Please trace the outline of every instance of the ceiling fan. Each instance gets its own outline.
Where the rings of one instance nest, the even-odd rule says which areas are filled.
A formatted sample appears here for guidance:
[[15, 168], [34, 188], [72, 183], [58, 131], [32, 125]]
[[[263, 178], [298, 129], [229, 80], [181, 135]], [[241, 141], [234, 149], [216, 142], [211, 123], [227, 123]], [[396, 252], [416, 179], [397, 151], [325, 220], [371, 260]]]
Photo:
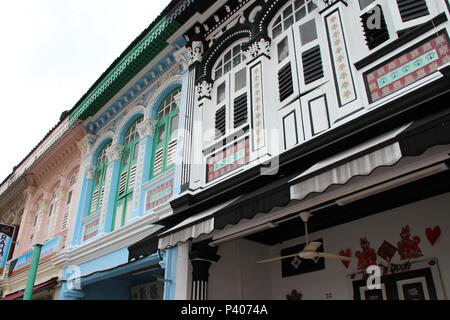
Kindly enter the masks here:
[[312, 215], [308, 212], [300, 212], [300, 217], [303, 221], [305, 225], [305, 231], [306, 243], [302, 251], [298, 253], [290, 255], [269, 259], [265, 260], [257, 261], [257, 263], [265, 263], [274, 261], [278, 261], [283, 259], [297, 257], [304, 259], [314, 260], [316, 263], [320, 257], [325, 258], [337, 259], [345, 261], [349, 261], [353, 258], [349, 257], [322, 252], [317, 252], [318, 248], [323, 244], [320, 242], [309, 242], [308, 234], [307, 223], [309, 219]]

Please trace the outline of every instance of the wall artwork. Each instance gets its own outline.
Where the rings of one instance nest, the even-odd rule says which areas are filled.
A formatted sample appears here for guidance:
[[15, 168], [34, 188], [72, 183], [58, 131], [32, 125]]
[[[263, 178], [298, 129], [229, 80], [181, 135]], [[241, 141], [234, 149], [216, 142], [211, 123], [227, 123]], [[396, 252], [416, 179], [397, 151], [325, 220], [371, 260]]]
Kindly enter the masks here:
[[384, 241], [382, 245], [380, 247], [378, 251], [378, 255], [382, 258], [389, 263], [390, 263], [397, 250], [397, 248], [393, 245], [386, 241]]
[[[325, 263], [324, 258], [319, 258], [316, 262], [312, 260], [306, 259], [302, 259], [297, 256], [292, 258], [286, 258], [281, 261], [282, 265], [282, 278], [304, 274], [325, 269]], [[306, 244], [299, 245], [281, 250], [281, 256], [285, 256], [294, 254], [302, 251]], [[323, 252], [323, 245], [316, 250], [319, 252]], [[315, 240], [315, 241], [323, 243], [323, 239]]]
[[290, 294], [287, 294], [286, 297], [287, 300], [301, 300], [303, 295], [299, 292], [297, 290], [293, 289]]
[[[349, 249], [345, 250], [341, 250], [339, 254], [339, 255], [349, 257], [351, 257], [351, 250]], [[349, 267], [350, 261], [347, 261], [341, 260], [342, 263], [345, 267], [347, 270]]]
[[435, 226], [432, 230], [432, 228], [428, 228], [425, 230], [426, 236], [432, 246], [434, 246], [434, 245], [440, 236], [441, 234], [441, 229], [439, 226]]
[[423, 255], [419, 247], [420, 239], [418, 236], [414, 236], [411, 240], [411, 235], [409, 226], [407, 226], [402, 228], [401, 235], [400, 233], [401, 239], [397, 245], [401, 260], [405, 260], [415, 258], [422, 257]]
[[370, 248], [370, 242], [365, 238], [361, 238], [360, 244], [362, 249], [361, 252], [359, 249], [355, 254], [355, 255], [358, 259], [358, 270], [366, 270], [369, 266], [377, 264], [376, 260], [377, 258], [375, 250], [372, 248]]

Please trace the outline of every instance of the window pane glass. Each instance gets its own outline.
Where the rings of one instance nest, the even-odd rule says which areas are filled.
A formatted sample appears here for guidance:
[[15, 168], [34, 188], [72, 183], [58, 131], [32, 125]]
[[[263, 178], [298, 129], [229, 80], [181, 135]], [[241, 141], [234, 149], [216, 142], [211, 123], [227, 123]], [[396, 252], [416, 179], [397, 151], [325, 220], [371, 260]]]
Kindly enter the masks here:
[[305, 4], [305, 0], [295, 0], [294, 5], [294, 9], [297, 10], [297, 9]]
[[233, 67], [235, 67], [240, 64], [241, 60], [241, 56], [239, 55], [233, 58]]
[[133, 159], [134, 160], [138, 159], [137, 158], [137, 157], [139, 150], [139, 143], [136, 143], [134, 148]]
[[280, 15], [275, 22], [274, 25], [280, 24], [281, 22], [281, 15]]
[[172, 118], [171, 123], [171, 137], [178, 128], [179, 116], [178, 114]]
[[95, 181], [95, 186], [98, 186], [100, 182], [101, 174], [101, 170], [99, 170], [98, 172], [97, 170]]
[[280, 24], [278, 25], [274, 28], [273, 29], [273, 38], [275, 38], [281, 34], [283, 30], [282, 29], [282, 25]]
[[317, 8], [317, 6], [313, 1], [309, 1], [307, 7], [308, 5], [308, 12], [312, 12], [313, 10]]
[[163, 142], [164, 138], [165, 128], [165, 124], [164, 124], [159, 128], [158, 137], [158, 144], [162, 142]]
[[229, 51], [225, 54], [224, 61], [227, 62], [231, 60], [231, 50]]
[[217, 104], [221, 103], [225, 98], [225, 92], [226, 90], [225, 83], [224, 81], [217, 89]]
[[226, 73], [230, 71], [231, 69], [231, 62], [229, 62], [225, 64], [224, 69], [224, 73]]
[[292, 11], [292, 7], [290, 4], [283, 12], [283, 18], [286, 19], [286, 17], [287, 17], [292, 14], [293, 10]]
[[242, 69], [242, 70], [236, 73], [235, 78], [235, 92], [236, 92], [241, 89], [246, 87], [246, 69]]
[[234, 47], [233, 46], [232, 53], [233, 51], [233, 56], [235, 56], [240, 53], [241, 49], [240, 43], [239, 45], [238, 45]]
[[297, 11], [295, 15], [296, 17], [296, 21], [298, 21], [304, 17], [306, 16], [306, 9], [307, 8], [303, 7], [301, 9]]
[[123, 166], [129, 165], [128, 164], [129, 162], [130, 150], [129, 148], [128, 151], [127, 149], [124, 155]]
[[316, 21], [312, 20], [300, 26], [300, 31], [301, 41], [303, 45], [304, 45], [316, 39], [317, 39], [317, 34], [315, 22]]
[[285, 37], [278, 45], [278, 62], [282, 62], [289, 54], [288, 41], [287, 37]]
[[288, 29], [294, 22], [292, 15], [291, 17], [290, 17], [284, 21], [284, 27], [283, 25], [284, 30]]
[[217, 69], [215, 75], [215, 80], [219, 79], [222, 75], [222, 69]]

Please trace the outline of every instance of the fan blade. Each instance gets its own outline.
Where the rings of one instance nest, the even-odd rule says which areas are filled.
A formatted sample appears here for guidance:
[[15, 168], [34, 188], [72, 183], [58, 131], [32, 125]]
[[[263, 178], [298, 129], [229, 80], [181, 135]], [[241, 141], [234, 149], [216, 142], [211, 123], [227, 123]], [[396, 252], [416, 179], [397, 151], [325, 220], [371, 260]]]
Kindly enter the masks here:
[[304, 248], [303, 251], [315, 251], [323, 244], [320, 242], [309, 242], [311, 243], [307, 243]]
[[322, 252], [318, 252], [317, 255], [319, 257], [327, 258], [336, 259], [347, 261], [351, 261], [353, 259], [350, 257], [338, 255], [327, 253]]
[[299, 255], [297, 252], [296, 254], [294, 254], [286, 256], [279, 257], [265, 260], [257, 261], [257, 263], [263, 263], [275, 261], [281, 260], [283, 259], [295, 257]]

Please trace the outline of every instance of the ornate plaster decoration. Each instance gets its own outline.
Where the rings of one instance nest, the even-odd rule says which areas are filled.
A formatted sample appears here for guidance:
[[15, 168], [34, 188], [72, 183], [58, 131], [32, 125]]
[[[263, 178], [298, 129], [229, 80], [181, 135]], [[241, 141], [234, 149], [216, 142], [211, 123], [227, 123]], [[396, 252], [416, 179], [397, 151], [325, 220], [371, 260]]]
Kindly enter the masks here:
[[147, 137], [152, 138], [154, 137], [154, 133], [156, 128], [157, 120], [153, 119], [146, 119], [139, 123], [136, 128], [139, 135], [140, 139], [147, 138]]
[[116, 145], [113, 145], [106, 150], [106, 153], [108, 160], [109, 163], [116, 161], [120, 162], [121, 160], [123, 148], [123, 146], [119, 144], [114, 144]]
[[188, 49], [185, 47], [183, 47], [174, 53], [174, 55], [176, 62], [180, 64], [182, 69], [183, 74], [186, 70], [187, 70], [191, 63], [190, 54], [188, 53]]
[[202, 83], [196, 86], [196, 89], [200, 100], [204, 98], [212, 99], [211, 98], [212, 88], [212, 84], [205, 81], [202, 82]]
[[192, 64], [196, 62], [201, 62], [204, 52], [204, 47], [202, 41], [192, 41], [192, 45], [186, 49], [188, 54], [189, 64]]
[[245, 52], [245, 54], [249, 57], [255, 58], [258, 57], [263, 54], [270, 58], [270, 53], [271, 55], [270, 48], [270, 43], [269, 41], [264, 39], [265, 38], [261, 38], [259, 41], [255, 42], [251, 45], [248, 48]]
[[94, 180], [96, 167], [95, 165], [87, 165], [85, 169], [86, 173], [86, 181], [87, 179], [89, 181]]

